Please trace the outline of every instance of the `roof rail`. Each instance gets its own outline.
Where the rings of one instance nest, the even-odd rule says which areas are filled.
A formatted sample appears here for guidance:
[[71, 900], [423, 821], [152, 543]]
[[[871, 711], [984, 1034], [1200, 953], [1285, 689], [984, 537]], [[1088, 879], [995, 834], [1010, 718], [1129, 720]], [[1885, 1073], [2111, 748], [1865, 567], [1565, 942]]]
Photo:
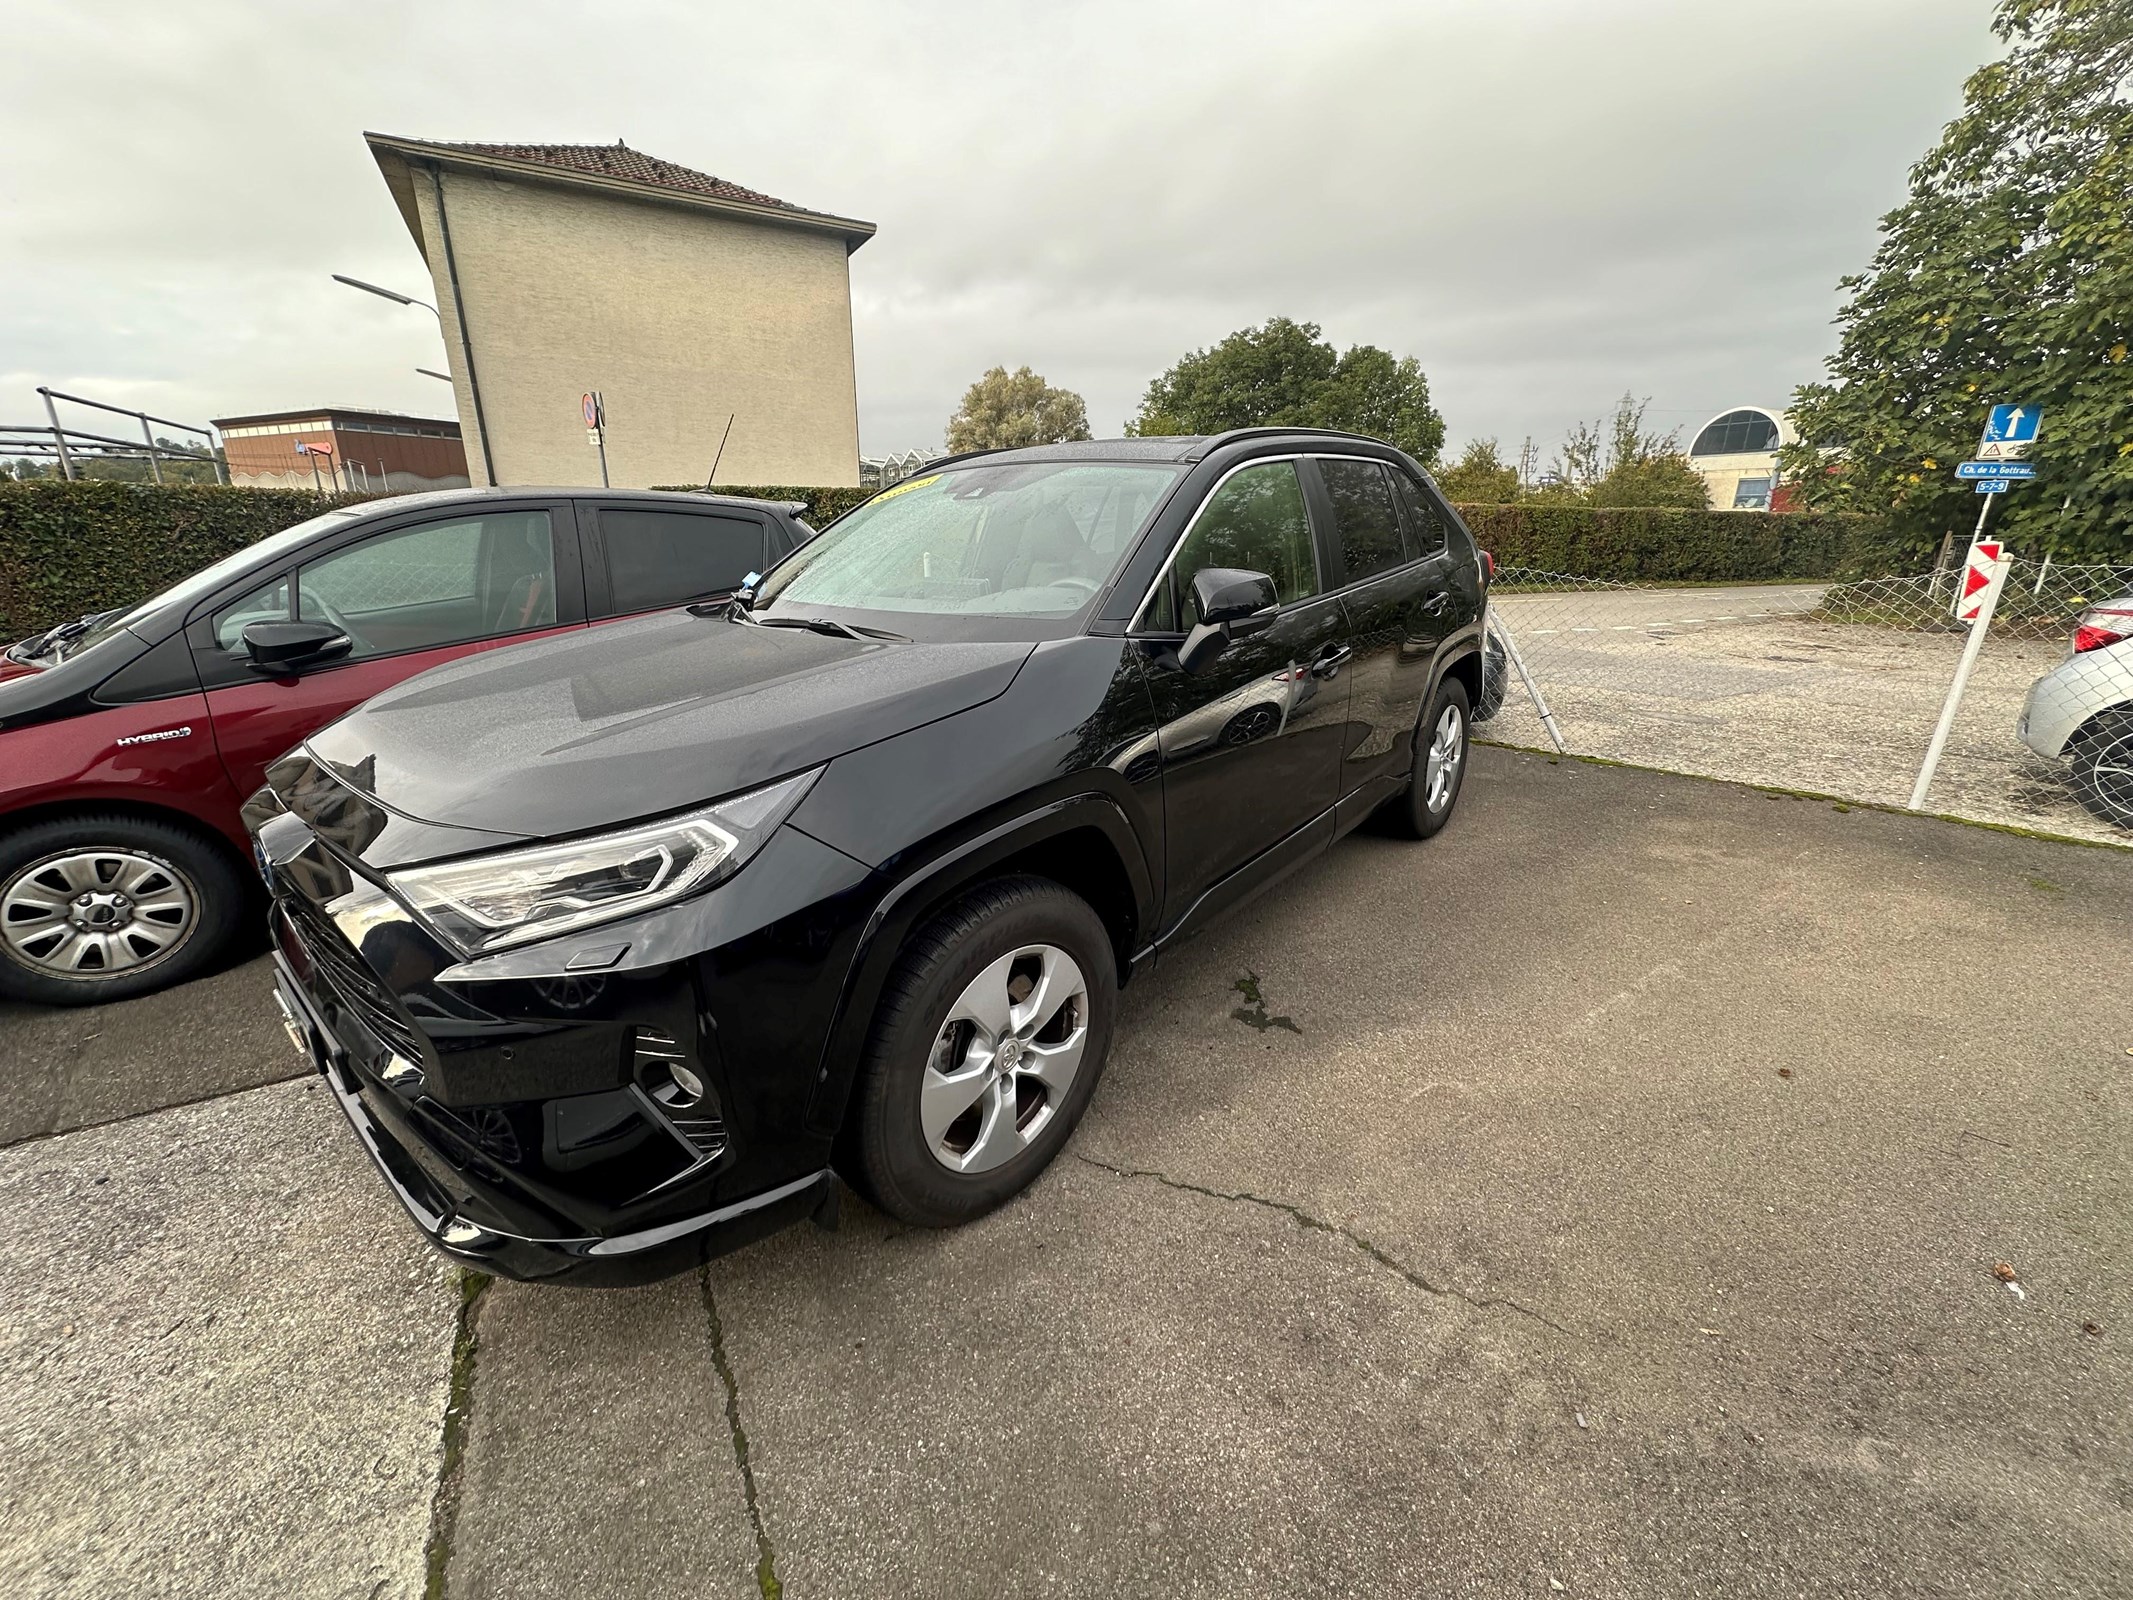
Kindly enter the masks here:
[[1301, 426], [1262, 425], [1227, 430], [1206, 438], [1207, 449], [1250, 438], [1299, 434], [1352, 439], [1362, 439], [1390, 446], [1388, 442], [1354, 430]]

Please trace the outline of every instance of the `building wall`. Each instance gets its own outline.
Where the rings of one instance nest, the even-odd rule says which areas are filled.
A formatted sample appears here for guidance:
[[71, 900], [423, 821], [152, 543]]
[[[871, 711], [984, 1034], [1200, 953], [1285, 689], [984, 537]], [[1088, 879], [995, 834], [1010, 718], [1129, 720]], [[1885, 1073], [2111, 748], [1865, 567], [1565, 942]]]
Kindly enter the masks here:
[[1704, 478], [1710, 507], [1720, 510], [1733, 510], [1738, 482], [1745, 477], [1775, 477], [1777, 457], [1774, 452], [1702, 456], [1691, 458], [1691, 466]]
[[[314, 425], [292, 424], [285, 429], [256, 426], [222, 434], [232, 485], [253, 487], [310, 488], [315, 483], [355, 490], [413, 492], [469, 486], [465, 453], [457, 439], [397, 433], [379, 433], [356, 427], [335, 427], [323, 422]], [[331, 459], [317, 458], [318, 478], [314, 479], [312, 458], [295, 453], [298, 441], [330, 448]], [[360, 474], [348, 469], [357, 463], [364, 468]]]
[[[846, 246], [839, 236], [727, 218], [705, 211], [446, 169], [441, 180], [496, 482], [598, 485], [601, 468], [580, 416], [580, 396], [589, 389], [605, 395], [608, 469], [616, 487], [704, 482], [732, 413], [732, 429], [717, 471], [720, 482], [855, 485], [858, 481], [856, 393]], [[463, 366], [455, 301], [429, 173], [416, 172], [414, 189], [445, 328], [471, 476], [486, 483], [473, 396]]]

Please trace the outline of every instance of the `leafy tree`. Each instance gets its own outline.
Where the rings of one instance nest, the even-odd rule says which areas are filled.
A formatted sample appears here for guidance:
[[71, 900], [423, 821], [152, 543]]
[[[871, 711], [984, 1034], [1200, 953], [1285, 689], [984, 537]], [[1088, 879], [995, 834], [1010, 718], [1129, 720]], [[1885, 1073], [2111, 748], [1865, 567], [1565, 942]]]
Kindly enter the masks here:
[[1611, 418], [1573, 426], [1542, 486], [1534, 492], [1535, 498], [1603, 507], [1669, 507], [1701, 510], [1709, 507], [1706, 486], [1681, 449], [1677, 431], [1646, 433], [1643, 420], [1649, 402], [1624, 392]]
[[1080, 394], [1054, 387], [1025, 365], [1010, 374], [1004, 367], [994, 366], [969, 388], [946, 428], [946, 446], [951, 453], [1089, 439], [1090, 435], [1085, 404]]
[[1497, 440], [1489, 438], [1471, 441], [1455, 464], [1436, 473], [1437, 484], [1447, 498], [1455, 502], [1474, 504], [1506, 504], [1518, 499], [1522, 489], [1517, 468], [1501, 459]]
[[2023, 552], [2124, 558], [2133, 548], [2133, 247], [2133, 7], [2124, 0], [2001, 0], [1992, 27], [2010, 49], [1967, 79], [1962, 112], [1912, 170], [1909, 199], [1882, 219], [1882, 240], [1866, 273], [1841, 280], [1852, 295], [1837, 319], [1843, 331], [1828, 381], [1799, 389], [1793, 414], [1803, 439], [1780, 462], [1805, 501], [1884, 513], [1927, 548], [1944, 533], [1968, 528], [1978, 501], [1951, 469], [1974, 448], [1990, 403], [2025, 401], [2045, 408], [2035, 484], [2015, 487], [1993, 517]]
[[1442, 448], [1444, 422], [1430, 402], [1427, 380], [1414, 358], [1396, 358], [1378, 346], [1358, 345], [1341, 354], [1320, 338], [1320, 326], [1276, 316], [1262, 326], [1240, 330], [1208, 349], [1190, 352], [1148, 386], [1138, 416], [1125, 425], [1128, 435], [1208, 434], [1248, 426], [1308, 426], [1340, 428], [1367, 434], [1401, 447], [1428, 465]]

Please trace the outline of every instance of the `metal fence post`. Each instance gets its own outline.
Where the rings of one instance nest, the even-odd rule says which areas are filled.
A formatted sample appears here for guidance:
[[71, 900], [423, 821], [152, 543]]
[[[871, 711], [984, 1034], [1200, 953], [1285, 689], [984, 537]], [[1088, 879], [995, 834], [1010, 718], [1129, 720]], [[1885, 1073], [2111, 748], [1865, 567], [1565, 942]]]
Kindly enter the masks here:
[[44, 400], [51, 426], [64, 478], [70, 481], [75, 479], [76, 475], [64, 431], [58, 419], [51, 391], [41, 386], [38, 391]]
[[1507, 656], [1520, 677], [1542, 723], [1558, 753], [1567, 753], [1567, 747], [1551, 711], [1529, 672], [1510, 632], [1495, 615], [1492, 609], [1487, 625], [1503, 641]]

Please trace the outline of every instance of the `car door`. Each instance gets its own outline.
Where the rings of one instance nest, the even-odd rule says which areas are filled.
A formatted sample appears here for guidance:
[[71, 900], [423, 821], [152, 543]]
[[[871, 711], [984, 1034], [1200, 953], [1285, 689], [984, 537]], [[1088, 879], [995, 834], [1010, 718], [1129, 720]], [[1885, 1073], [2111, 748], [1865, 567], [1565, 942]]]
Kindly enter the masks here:
[[[266, 766], [311, 733], [382, 690], [431, 667], [480, 650], [584, 624], [572, 510], [566, 501], [479, 508], [386, 529], [316, 553], [191, 621], [187, 631], [208, 703], [209, 723], [224, 767], [241, 796], [259, 787]], [[273, 676], [252, 666], [241, 637], [248, 622], [314, 620], [340, 627], [352, 646], [338, 658]]]
[[[1345, 616], [1338, 598], [1326, 593], [1296, 460], [1283, 458], [1250, 462], [1228, 474], [1208, 495], [1136, 620], [1163, 759], [1167, 915], [1178, 916], [1215, 883], [1331, 808], [1336, 795], [1347, 700]], [[1210, 566], [1262, 571], [1274, 579], [1280, 604], [1273, 626], [1233, 642], [1206, 670], [1194, 676], [1178, 668], [1173, 647], [1196, 622], [1189, 591], [1193, 574]]]
[[1350, 667], [1349, 713], [1339, 777], [1340, 794], [1348, 796], [1373, 780], [1405, 775], [1411, 761], [1411, 738], [1430, 688], [1435, 657], [1448, 629], [1450, 559], [1441, 523], [1434, 523], [1434, 538], [1402, 505], [1417, 489], [1395, 465], [1378, 459], [1327, 455], [1310, 460], [1317, 501], [1331, 529], [1330, 544], [1355, 655]]
[[624, 502], [595, 505], [587, 553], [590, 614], [596, 618], [630, 615], [731, 594], [750, 573], [764, 572], [787, 549], [784, 539], [774, 533], [767, 517], [737, 508], [716, 510]]

